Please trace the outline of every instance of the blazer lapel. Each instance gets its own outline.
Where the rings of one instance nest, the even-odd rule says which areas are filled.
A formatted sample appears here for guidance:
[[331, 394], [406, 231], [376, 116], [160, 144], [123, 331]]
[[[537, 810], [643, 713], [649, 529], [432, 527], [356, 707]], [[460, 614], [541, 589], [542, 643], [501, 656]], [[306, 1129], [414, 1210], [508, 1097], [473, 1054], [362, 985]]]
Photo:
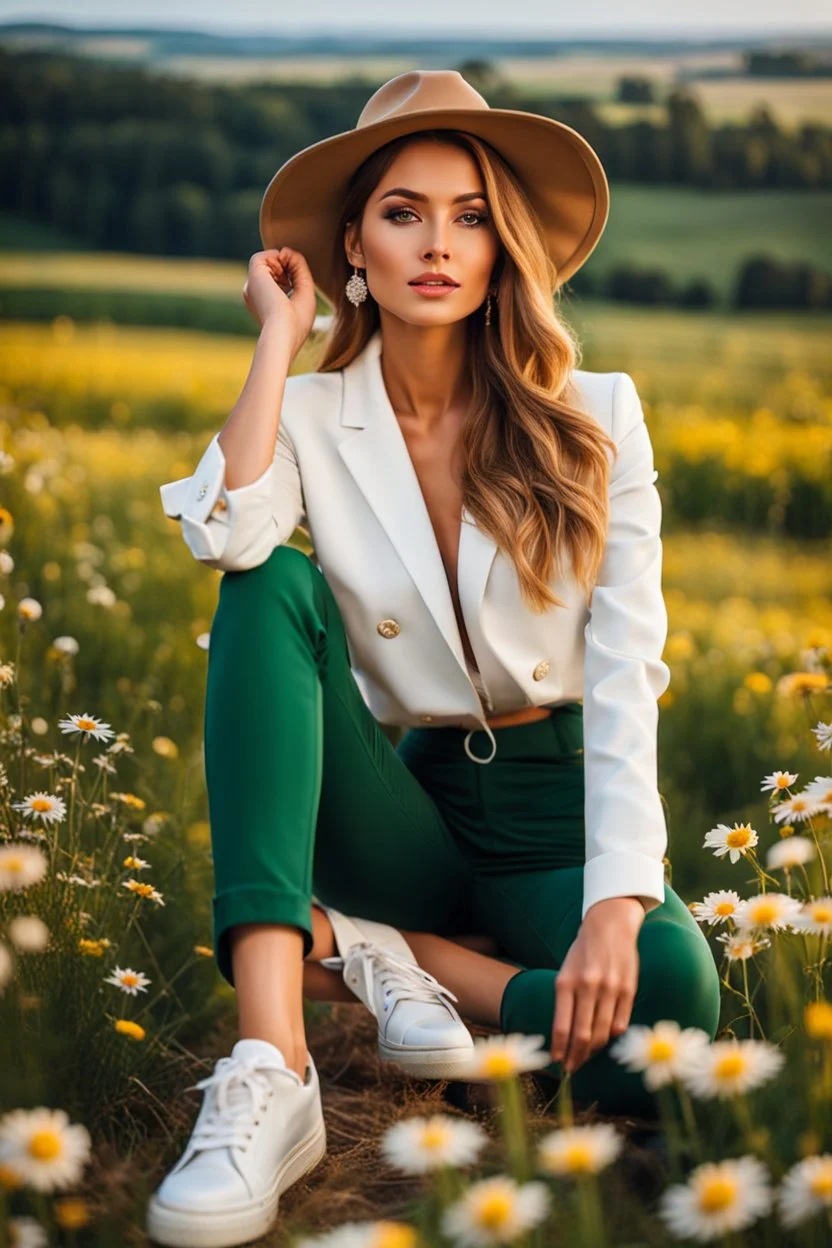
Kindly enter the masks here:
[[[341, 425], [360, 431], [344, 438], [338, 446], [339, 453], [391, 541], [467, 678], [466, 662], [445, 569], [416, 471], [385, 387], [381, 366], [381, 333], [377, 330], [360, 355], [343, 370], [344, 380]], [[476, 525], [467, 507], [463, 507], [458, 562], [458, 588], [464, 618], [478, 618], [490, 570], [498, 545]]]

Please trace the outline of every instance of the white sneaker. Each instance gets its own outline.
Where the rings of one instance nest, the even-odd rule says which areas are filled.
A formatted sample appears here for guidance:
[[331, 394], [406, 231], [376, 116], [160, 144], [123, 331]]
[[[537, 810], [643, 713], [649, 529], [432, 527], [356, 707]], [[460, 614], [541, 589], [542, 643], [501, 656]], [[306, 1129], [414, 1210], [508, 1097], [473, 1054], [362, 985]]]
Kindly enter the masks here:
[[381, 1059], [398, 1065], [413, 1077], [448, 1079], [464, 1076], [473, 1053], [473, 1037], [451, 1002], [459, 999], [432, 975], [420, 966], [399, 930], [374, 921], [348, 916], [323, 905], [330, 920], [340, 956], [320, 960], [322, 966], [342, 971], [344, 981], [378, 1020], [378, 1046]]
[[247, 1038], [236, 1042], [230, 1056], [221, 1057], [215, 1064], [214, 1073], [192, 1087], [207, 1090], [184, 1153], [149, 1200], [145, 1230], [153, 1241], [178, 1248], [227, 1248], [257, 1239], [268, 1231], [276, 1217], [280, 1193], [316, 1166], [326, 1153], [326, 1136], [317, 1071], [310, 1052], [305, 1081], [287, 1066], [282, 1052], [266, 1040]]

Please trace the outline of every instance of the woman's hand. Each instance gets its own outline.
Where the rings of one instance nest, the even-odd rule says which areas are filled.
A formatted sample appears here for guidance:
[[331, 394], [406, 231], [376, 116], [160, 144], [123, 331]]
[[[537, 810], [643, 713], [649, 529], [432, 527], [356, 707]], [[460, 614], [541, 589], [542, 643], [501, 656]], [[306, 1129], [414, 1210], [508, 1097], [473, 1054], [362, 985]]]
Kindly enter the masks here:
[[551, 1056], [553, 1061], [563, 1061], [564, 1069], [571, 1072], [578, 1068], [590, 1054], [627, 1029], [638, 980], [637, 936], [645, 915], [644, 907], [637, 897], [614, 897], [597, 902], [590, 907], [556, 977], [556, 1008], [553, 1028]]
[[250, 258], [248, 274], [242, 293], [243, 302], [261, 328], [268, 321], [276, 320], [282, 325], [292, 344], [292, 359], [298, 353], [312, 329], [317, 308], [317, 302], [313, 278], [307, 262], [301, 252], [288, 247], [257, 252]]

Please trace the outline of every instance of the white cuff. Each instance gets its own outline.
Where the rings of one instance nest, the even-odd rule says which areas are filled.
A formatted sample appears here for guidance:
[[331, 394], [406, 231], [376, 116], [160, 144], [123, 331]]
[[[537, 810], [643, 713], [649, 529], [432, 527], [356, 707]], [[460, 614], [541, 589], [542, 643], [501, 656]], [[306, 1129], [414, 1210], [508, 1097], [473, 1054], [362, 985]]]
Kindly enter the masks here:
[[644, 906], [646, 913], [662, 904], [665, 899], [664, 864], [661, 860], [638, 852], [622, 850], [602, 854], [588, 860], [584, 865], [582, 921], [591, 905], [601, 900], [622, 896], [637, 896]]

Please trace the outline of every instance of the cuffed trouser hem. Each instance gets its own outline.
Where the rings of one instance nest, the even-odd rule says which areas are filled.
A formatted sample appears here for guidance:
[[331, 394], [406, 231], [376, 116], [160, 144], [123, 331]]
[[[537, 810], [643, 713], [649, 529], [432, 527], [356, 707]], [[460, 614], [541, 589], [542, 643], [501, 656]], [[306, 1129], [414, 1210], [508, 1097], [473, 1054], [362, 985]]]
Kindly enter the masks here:
[[313, 947], [314, 939], [311, 922], [311, 908], [309, 899], [300, 895], [260, 886], [232, 890], [214, 896], [212, 904], [213, 912], [213, 937], [214, 953], [218, 968], [228, 983], [234, 986], [229, 929], [235, 925], [249, 923], [274, 923], [291, 924], [299, 928], [303, 935], [303, 958], [307, 957]]

